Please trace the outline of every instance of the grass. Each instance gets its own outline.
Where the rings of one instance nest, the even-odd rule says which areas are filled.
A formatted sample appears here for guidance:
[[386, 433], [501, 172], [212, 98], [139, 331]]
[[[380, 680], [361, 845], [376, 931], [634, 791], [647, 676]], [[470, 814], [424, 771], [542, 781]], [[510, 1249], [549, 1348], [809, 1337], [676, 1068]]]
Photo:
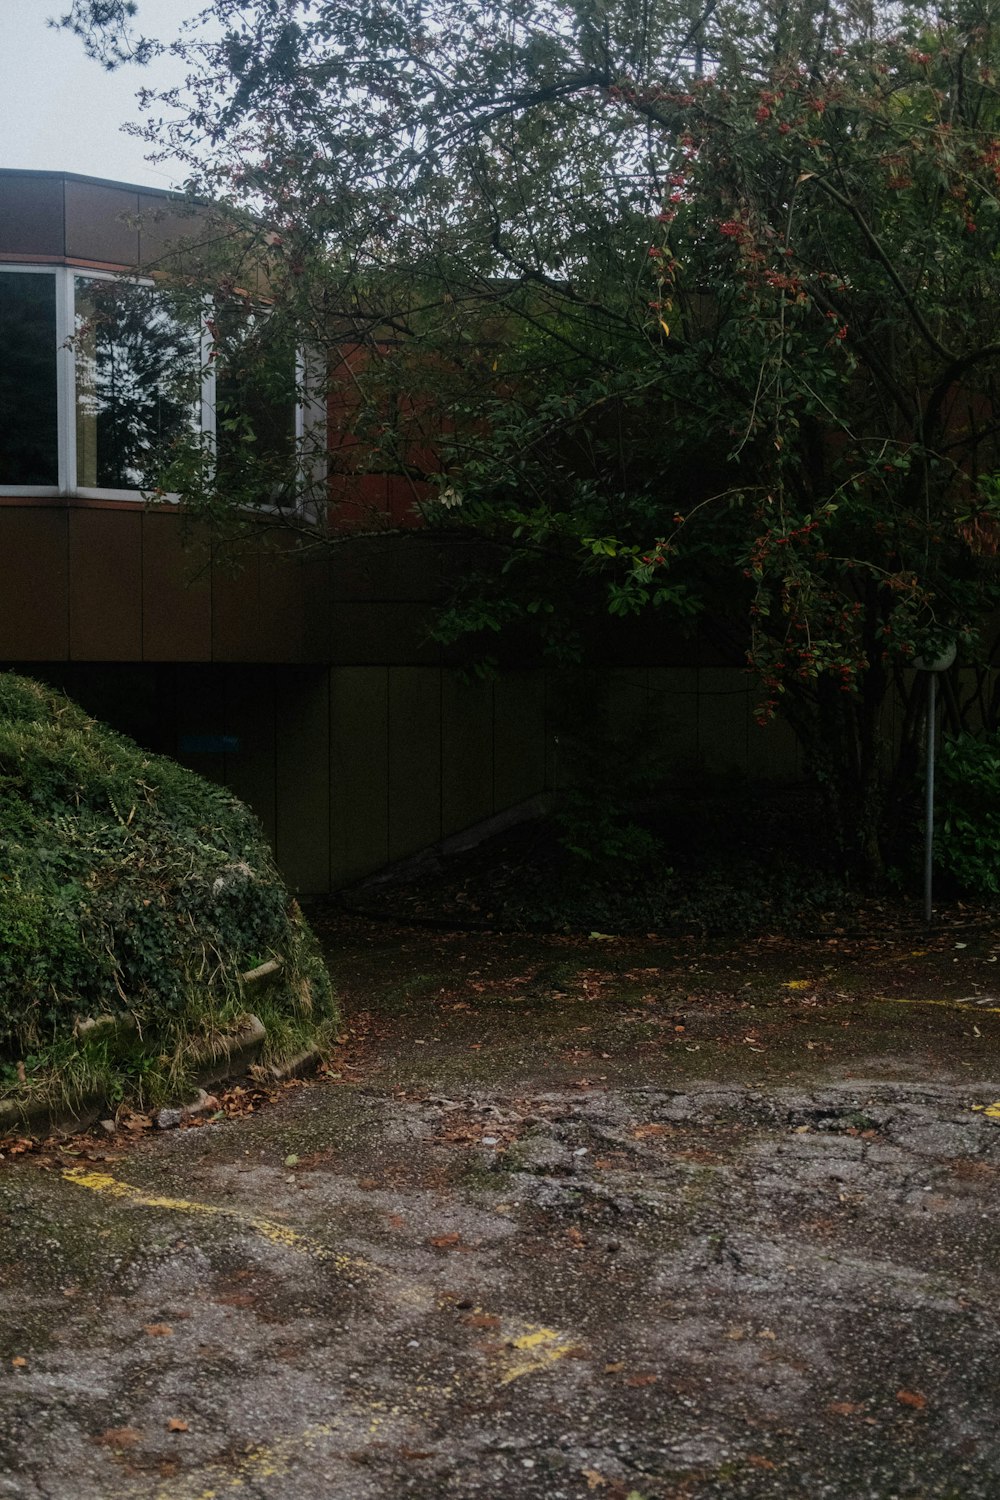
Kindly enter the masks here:
[[[257, 1013], [265, 1026], [264, 1059], [275, 1062], [328, 1041], [337, 1025], [337, 1009], [324, 961], [302, 914], [280, 879], [262, 831], [247, 808], [228, 793], [163, 757], [153, 756], [89, 718], [66, 698], [26, 678], [4, 673], [0, 677], [0, 1101], [69, 1114], [90, 1096], [148, 1108], [191, 1091], [207, 1054]], [[242, 974], [273, 958], [281, 965], [271, 986], [246, 986]]]

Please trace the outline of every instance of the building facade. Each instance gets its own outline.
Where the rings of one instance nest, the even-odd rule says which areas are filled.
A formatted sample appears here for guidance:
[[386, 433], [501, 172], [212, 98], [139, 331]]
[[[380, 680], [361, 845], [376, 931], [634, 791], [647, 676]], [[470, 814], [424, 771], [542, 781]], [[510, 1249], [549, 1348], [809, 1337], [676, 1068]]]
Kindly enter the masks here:
[[[456, 563], [430, 535], [357, 537], [316, 553], [302, 550], [293, 536], [268, 533], [234, 548], [190, 527], [178, 505], [147, 503], [146, 454], [174, 429], [191, 425], [221, 443], [223, 392], [201, 357], [197, 332], [178, 318], [159, 291], [163, 275], [206, 226], [178, 196], [68, 174], [0, 171], [0, 663], [61, 685], [94, 715], [235, 790], [260, 816], [291, 887], [310, 894], [340, 887], [535, 797], [553, 777], [552, 700], [564, 688], [536, 667], [504, 671], [495, 681], [469, 683], [451, 666], [428, 632], [430, 613]], [[780, 727], [756, 728], [747, 674], [704, 648], [639, 633], [619, 641], [593, 679], [621, 720], [651, 725], [677, 766], [787, 777], [798, 770], [795, 746]], [[276, 442], [326, 418], [293, 405], [275, 423]]]

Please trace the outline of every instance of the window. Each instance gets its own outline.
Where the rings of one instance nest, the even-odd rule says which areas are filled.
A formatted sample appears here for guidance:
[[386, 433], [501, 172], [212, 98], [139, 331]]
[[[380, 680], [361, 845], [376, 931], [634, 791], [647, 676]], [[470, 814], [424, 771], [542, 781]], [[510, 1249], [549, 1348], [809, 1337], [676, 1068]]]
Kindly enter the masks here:
[[230, 303], [205, 317], [198, 302], [178, 302], [164, 287], [122, 276], [58, 268], [0, 267], [0, 494], [135, 498], [160, 487], [165, 467], [189, 438], [208, 455], [209, 469], [237, 495], [258, 494], [263, 505], [298, 504], [304, 486], [323, 486], [326, 417], [321, 403], [301, 393], [314, 384], [293, 344], [283, 340], [264, 310]]
[[283, 341], [264, 310], [248, 308], [236, 303], [216, 306], [210, 326], [214, 342], [214, 392], [216, 472], [219, 483], [259, 488], [273, 502], [282, 500], [281, 490], [296, 476], [297, 363], [295, 347]]
[[59, 467], [57, 369], [56, 277], [50, 272], [19, 272], [0, 269], [0, 485], [19, 486], [28, 489], [58, 487]]
[[148, 489], [157, 485], [159, 467], [168, 459], [172, 443], [197, 429], [201, 404], [201, 366], [200, 331], [175, 314], [166, 298], [152, 287], [123, 280], [77, 278], [75, 304], [76, 483], [80, 488], [121, 489]]

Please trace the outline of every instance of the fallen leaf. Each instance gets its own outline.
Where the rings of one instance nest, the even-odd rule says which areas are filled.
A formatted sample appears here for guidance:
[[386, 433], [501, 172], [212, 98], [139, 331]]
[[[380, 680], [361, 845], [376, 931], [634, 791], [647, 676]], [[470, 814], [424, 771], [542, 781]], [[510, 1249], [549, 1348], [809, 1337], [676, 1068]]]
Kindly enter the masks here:
[[295, 1153], [290, 1153], [284, 1160], [284, 1167], [290, 1169], [296, 1167], [300, 1161], [299, 1155]]
[[752, 1453], [747, 1456], [748, 1463], [758, 1469], [774, 1471], [778, 1466], [772, 1461], [760, 1454]]
[[863, 1410], [863, 1403], [859, 1403], [844, 1401], [839, 1402], [832, 1402], [828, 1404], [827, 1409], [831, 1414], [842, 1416], [853, 1416]]
[[164, 1323], [156, 1323], [144, 1326], [144, 1332], [151, 1337], [162, 1337], [172, 1335], [173, 1331], [172, 1327], [168, 1324]]
[[461, 1235], [457, 1232], [451, 1232], [439, 1236], [431, 1237], [428, 1242], [433, 1248], [444, 1249], [454, 1248], [461, 1244]]
[[745, 1338], [745, 1331], [743, 1327], [736, 1325], [729, 1327], [726, 1333], [727, 1339], [734, 1341], [739, 1341]]
[[497, 1330], [501, 1325], [501, 1319], [496, 1315], [485, 1313], [468, 1313], [461, 1318], [461, 1322], [467, 1326], [478, 1329]]
[[927, 1405], [927, 1400], [926, 1396], [919, 1392], [902, 1389], [897, 1392], [897, 1399], [900, 1403], [917, 1410], [923, 1410]]
[[617, 1374], [622, 1372], [625, 1367], [624, 1360], [605, 1364], [603, 1374]]
[[656, 1383], [658, 1379], [657, 1375], [650, 1373], [639, 1374], [628, 1377], [625, 1383], [628, 1387], [637, 1388], [650, 1386]]
[[606, 1487], [608, 1483], [607, 1479], [597, 1471], [589, 1468], [585, 1468], [581, 1470], [582, 1475], [586, 1478], [588, 1490], [592, 1491], [600, 1487]]
[[109, 1428], [95, 1438], [95, 1442], [103, 1446], [118, 1448], [125, 1448], [133, 1446], [141, 1440], [141, 1432], [131, 1427], [126, 1426], [118, 1428]]
[[649, 1123], [635, 1126], [631, 1132], [633, 1139], [639, 1140], [662, 1137], [669, 1133], [669, 1127], [659, 1123]]
[[566, 1237], [575, 1247], [583, 1247], [586, 1243], [586, 1238], [582, 1231], [576, 1226], [570, 1226], [566, 1231]]
[[182, 1419], [176, 1417], [168, 1418], [166, 1425], [166, 1430], [170, 1432], [181, 1433], [189, 1432], [189, 1426], [187, 1422]]
[[22, 1368], [26, 1367], [28, 1362], [26, 1358], [18, 1356], [11, 1359], [11, 1365], [15, 1368]]
[[404, 1447], [399, 1450], [402, 1458], [406, 1460], [421, 1460], [429, 1458], [433, 1456], [433, 1450], [418, 1450]]

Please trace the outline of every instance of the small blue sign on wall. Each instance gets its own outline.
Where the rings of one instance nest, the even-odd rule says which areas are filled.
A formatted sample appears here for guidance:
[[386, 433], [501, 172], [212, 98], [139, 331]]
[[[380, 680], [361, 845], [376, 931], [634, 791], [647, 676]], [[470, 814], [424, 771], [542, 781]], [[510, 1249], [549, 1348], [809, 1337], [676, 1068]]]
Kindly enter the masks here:
[[240, 747], [240, 738], [234, 735], [220, 734], [196, 734], [194, 735], [181, 735], [179, 741], [179, 750], [181, 754], [227, 754], [239, 752]]

